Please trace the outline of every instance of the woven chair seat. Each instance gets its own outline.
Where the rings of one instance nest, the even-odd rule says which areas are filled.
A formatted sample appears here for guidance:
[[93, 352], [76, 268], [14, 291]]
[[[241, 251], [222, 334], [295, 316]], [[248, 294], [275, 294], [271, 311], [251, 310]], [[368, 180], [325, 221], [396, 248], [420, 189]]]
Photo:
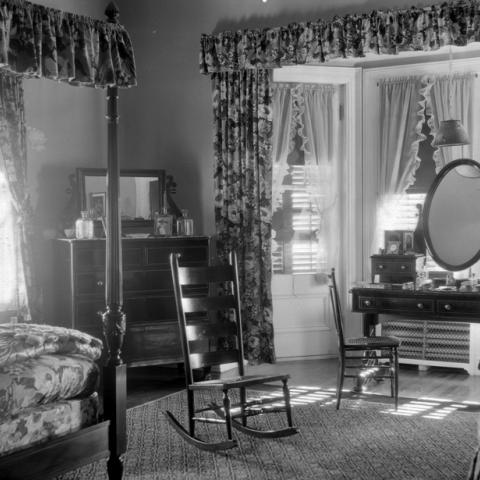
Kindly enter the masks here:
[[400, 340], [394, 337], [386, 337], [379, 336], [375, 337], [367, 337], [349, 338], [345, 340], [345, 347], [372, 347], [383, 348], [398, 347], [400, 343]]

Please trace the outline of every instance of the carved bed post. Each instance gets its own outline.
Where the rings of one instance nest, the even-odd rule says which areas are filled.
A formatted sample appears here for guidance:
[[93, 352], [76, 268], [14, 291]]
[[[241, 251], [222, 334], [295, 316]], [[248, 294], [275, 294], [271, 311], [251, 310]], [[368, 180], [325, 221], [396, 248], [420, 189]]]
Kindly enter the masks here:
[[[104, 369], [104, 410], [107, 417], [110, 421], [109, 439], [110, 457], [108, 461], [108, 474], [110, 480], [122, 478], [123, 468], [123, 455], [126, 450], [126, 365], [122, 362], [121, 353], [126, 325], [126, 318], [122, 310], [123, 301], [121, 225], [119, 206], [119, 191], [120, 171], [118, 159], [118, 86], [107, 87], [108, 154], [107, 175], [106, 267], [106, 310], [102, 316], [104, 334], [108, 355], [107, 363]], [[112, 1], [107, 7], [105, 13], [110, 23], [118, 23], [119, 11], [117, 6]]]

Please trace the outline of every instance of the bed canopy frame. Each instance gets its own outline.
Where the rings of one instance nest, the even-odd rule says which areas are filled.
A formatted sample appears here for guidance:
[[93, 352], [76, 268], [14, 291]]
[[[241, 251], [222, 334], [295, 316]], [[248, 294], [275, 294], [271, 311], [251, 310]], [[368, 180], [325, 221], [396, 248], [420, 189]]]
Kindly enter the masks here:
[[119, 23], [119, 10], [112, 1], [105, 10], [107, 20], [103, 21], [46, 7], [21, 0], [2, 0], [0, 11], [0, 68], [24, 77], [42, 77], [68, 83], [74, 86], [87, 86], [106, 89], [108, 133], [106, 265], [105, 311], [102, 315], [104, 337], [108, 356], [103, 371], [103, 400], [105, 420], [95, 425], [38, 446], [29, 448], [0, 458], [0, 475], [1, 479], [46, 479], [108, 456], [107, 466], [109, 479], [121, 479], [123, 472], [123, 456], [126, 450], [126, 367], [121, 357], [126, 321], [123, 311], [121, 226], [119, 207], [119, 187], [120, 171], [118, 159], [118, 89], [137, 85], [132, 45], [128, 33]]

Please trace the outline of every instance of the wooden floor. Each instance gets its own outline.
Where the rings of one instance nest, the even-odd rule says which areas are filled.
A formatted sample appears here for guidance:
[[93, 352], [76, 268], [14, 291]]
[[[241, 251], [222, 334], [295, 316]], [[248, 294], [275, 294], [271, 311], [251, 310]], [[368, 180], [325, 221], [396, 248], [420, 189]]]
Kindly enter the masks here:
[[[399, 383], [399, 397], [417, 398], [422, 397], [439, 398], [458, 402], [463, 401], [480, 402], [480, 375], [469, 375], [463, 370], [433, 367], [421, 371], [415, 366], [402, 365], [400, 370]], [[183, 389], [184, 385], [183, 373], [176, 366], [158, 367], [145, 367], [129, 368], [127, 375], [128, 394], [127, 403], [129, 408], [138, 405], [154, 400]], [[274, 364], [264, 364], [253, 367], [247, 367], [247, 373], [287, 373], [291, 375], [290, 386], [307, 386], [325, 389], [335, 388], [336, 382], [337, 359], [328, 359], [326, 360], [308, 360], [281, 362]], [[390, 384], [388, 380], [383, 382], [371, 382], [367, 387], [368, 394], [389, 395]], [[349, 391], [353, 384], [346, 378], [344, 389]]]

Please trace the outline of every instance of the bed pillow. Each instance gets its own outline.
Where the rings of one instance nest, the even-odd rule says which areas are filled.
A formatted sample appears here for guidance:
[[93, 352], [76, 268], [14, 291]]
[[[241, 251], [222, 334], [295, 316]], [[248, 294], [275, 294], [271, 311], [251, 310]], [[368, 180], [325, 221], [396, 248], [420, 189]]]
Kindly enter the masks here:
[[20, 362], [29, 358], [35, 358], [44, 354], [80, 354], [93, 360], [100, 358], [103, 346], [102, 341], [88, 334], [72, 329], [47, 325], [20, 323], [18, 324], [10, 324], [0, 325], [0, 366], [4, 366]]

